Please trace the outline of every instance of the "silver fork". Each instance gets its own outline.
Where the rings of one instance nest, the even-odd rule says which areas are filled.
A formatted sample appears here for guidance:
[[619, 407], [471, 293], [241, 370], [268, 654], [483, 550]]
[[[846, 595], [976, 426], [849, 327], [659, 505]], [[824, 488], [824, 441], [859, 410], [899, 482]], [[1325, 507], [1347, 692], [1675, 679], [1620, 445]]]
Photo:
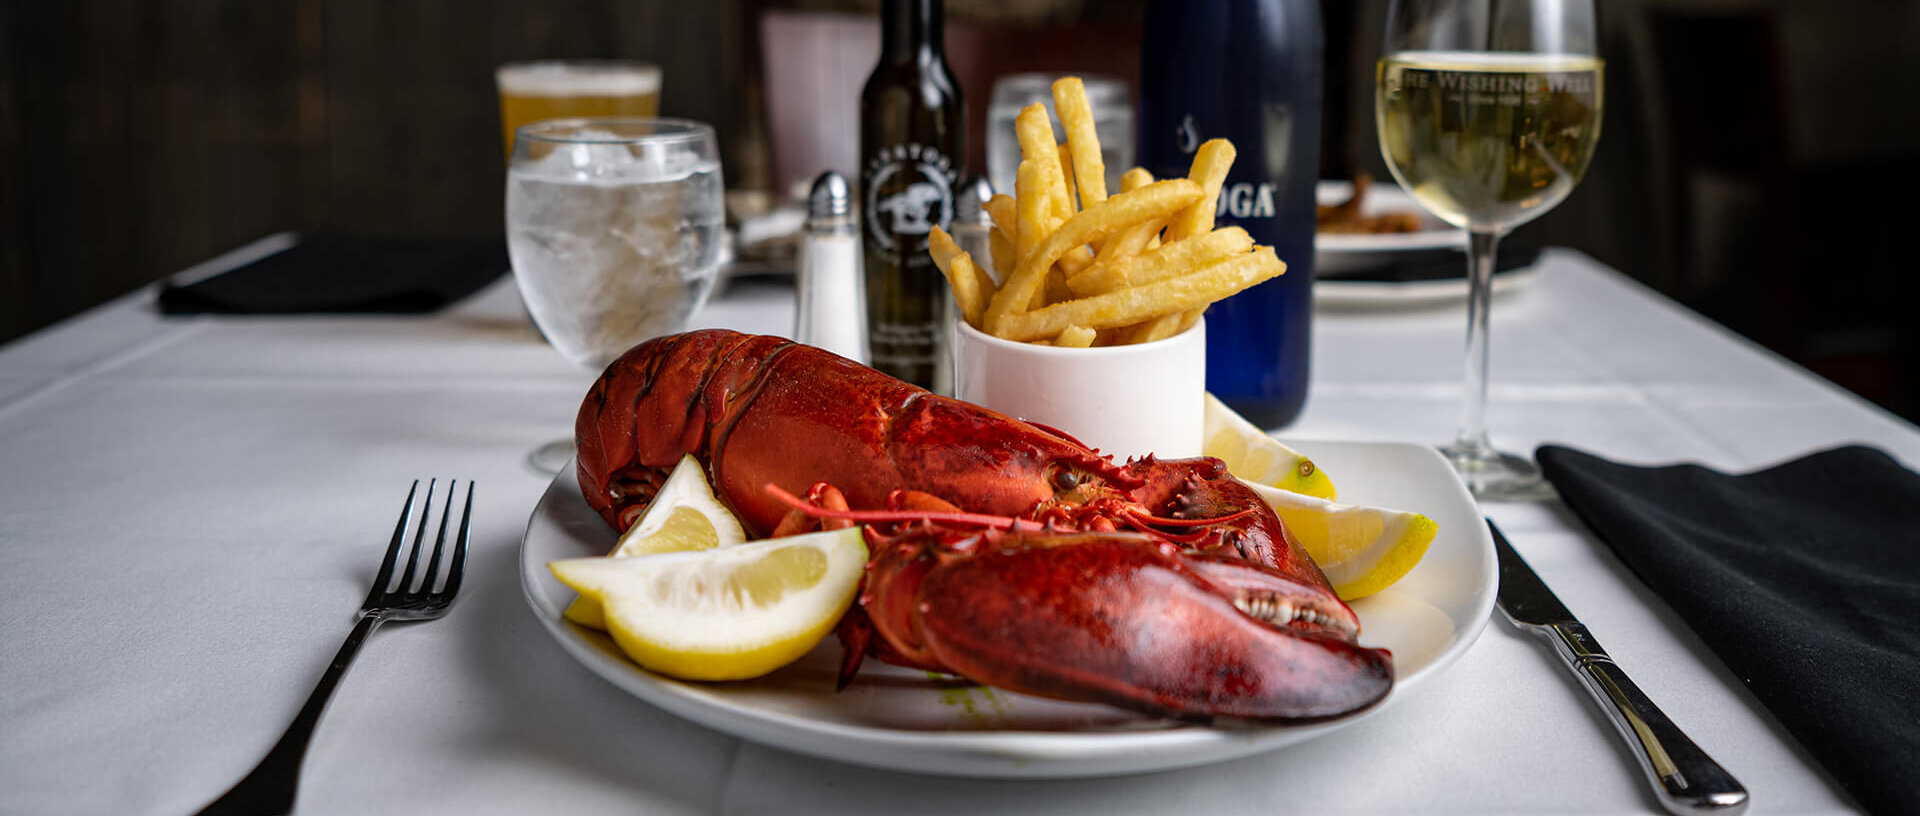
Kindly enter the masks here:
[[[335, 687], [369, 635], [386, 620], [432, 620], [446, 614], [461, 583], [469, 533], [474, 484], [467, 482], [464, 508], [444, 579], [436, 590], [458, 480], [450, 480], [441, 509], [438, 531], [424, 571], [417, 571], [433, 503], [436, 481], [431, 481], [420, 508], [414, 510], [419, 484], [415, 479], [382, 564], [361, 609], [356, 624], [293, 723], [261, 762], [228, 792], [199, 812], [203, 816], [222, 814], [253, 816], [290, 813], [293, 808], [302, 761], [315, 727]], [[406, 561], [397, 582], [394, 573], [405, 549]], [[410, 544], [407, 535], [410, 518], [417, 518]]]

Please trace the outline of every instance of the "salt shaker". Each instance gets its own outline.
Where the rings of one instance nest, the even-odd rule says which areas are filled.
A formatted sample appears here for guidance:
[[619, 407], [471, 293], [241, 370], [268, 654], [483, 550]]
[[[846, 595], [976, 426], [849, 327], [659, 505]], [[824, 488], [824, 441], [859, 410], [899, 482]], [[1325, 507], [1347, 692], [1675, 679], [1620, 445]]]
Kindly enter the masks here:
[[851, 187], [842, 175], [829, 171], [816, 178], [809, 195], [809, 213], [799, 257], [797, 289], [796, 339], [867, 365], [870, 361], [867, 342], [865, 288], [862, 267], [862, 248], [853, 208]]

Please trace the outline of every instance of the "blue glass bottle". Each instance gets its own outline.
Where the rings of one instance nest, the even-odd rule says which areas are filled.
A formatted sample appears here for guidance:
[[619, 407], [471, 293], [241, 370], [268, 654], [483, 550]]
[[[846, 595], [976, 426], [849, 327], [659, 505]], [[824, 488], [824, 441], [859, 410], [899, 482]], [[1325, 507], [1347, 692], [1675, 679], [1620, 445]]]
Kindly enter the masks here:
[[1271, 429], [1293, 422], [1304, 405], [1308, 383], [1311, 337], [1315, 187], [1318, 180], [1323, 38], [1318, 0], [1154, 0], [1144, 18], [1140, 97], [1140, 163], [1157, 178], [1186, 177], [1196, 148], [1208, 139], [1225, 138], [1235, 145], [1237, 157], [1222, 188], [1216, 224], [1243, 226], [1257, 244], [1272, 245], [1288, 269], [1283, 275], [1216, 304], [1207, 310], [1208, 389], [1256, 424]]

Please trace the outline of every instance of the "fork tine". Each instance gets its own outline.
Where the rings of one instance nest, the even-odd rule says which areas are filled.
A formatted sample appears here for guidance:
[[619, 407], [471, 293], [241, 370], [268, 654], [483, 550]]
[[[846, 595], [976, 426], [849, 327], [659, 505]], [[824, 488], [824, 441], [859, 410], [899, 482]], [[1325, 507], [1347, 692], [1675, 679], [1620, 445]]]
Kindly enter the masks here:
[[369, 595], [370, 600], [384, 593], [391, 580], [394, 567], [397, 561], [399, 550], [405, 538], [405, 534], [409, 519], [414, 510], [414, 503], [419, 485], [417, 478], [410, 489], [402, 514], [397, 522], [390, 545], [386, 553]]
[[422, 507], [405, 569], [397, 586], [391, 591], [399, 593], [407, 593], [412, 589], [421, 550], [425, 540], [425, 531], [431, 512], [436, 479], [430, 479]]
[[447, 581], [442, 593], [450, 599], [459, 590], [464, 570], [464, 561], [467, 552], [474, 487], [473, 480], [468, 480], [465, 505], [456, 540], [455, 548], [449, 564]]
[[421, 581], [420, 592], [431, 593], [438, 579], [440, 566], [447, 534], [454, 493], [458, 486], [458, 479], [450, 480], [442, 510], [442, 517], [439, 524], [432, 553]]

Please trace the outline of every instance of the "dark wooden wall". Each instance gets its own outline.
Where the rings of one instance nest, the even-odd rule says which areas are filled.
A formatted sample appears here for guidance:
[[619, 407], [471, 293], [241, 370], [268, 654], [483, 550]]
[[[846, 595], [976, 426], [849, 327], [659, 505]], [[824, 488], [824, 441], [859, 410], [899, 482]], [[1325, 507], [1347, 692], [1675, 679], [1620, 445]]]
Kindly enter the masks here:
[[504, 171], [492, 68], [505, 60], [565, 57], [624, 57], [656, 61], [665, 71], [662, 113], [712, 122], [725, 145], [738, 145], [747, 115], [745, 29], [739, 3], [668, 0], [176, 0], [59, 0], [51, 2], [0, 2], [0, 342], [261, 236], [283, 230], [456, 235], [501, 234]]

